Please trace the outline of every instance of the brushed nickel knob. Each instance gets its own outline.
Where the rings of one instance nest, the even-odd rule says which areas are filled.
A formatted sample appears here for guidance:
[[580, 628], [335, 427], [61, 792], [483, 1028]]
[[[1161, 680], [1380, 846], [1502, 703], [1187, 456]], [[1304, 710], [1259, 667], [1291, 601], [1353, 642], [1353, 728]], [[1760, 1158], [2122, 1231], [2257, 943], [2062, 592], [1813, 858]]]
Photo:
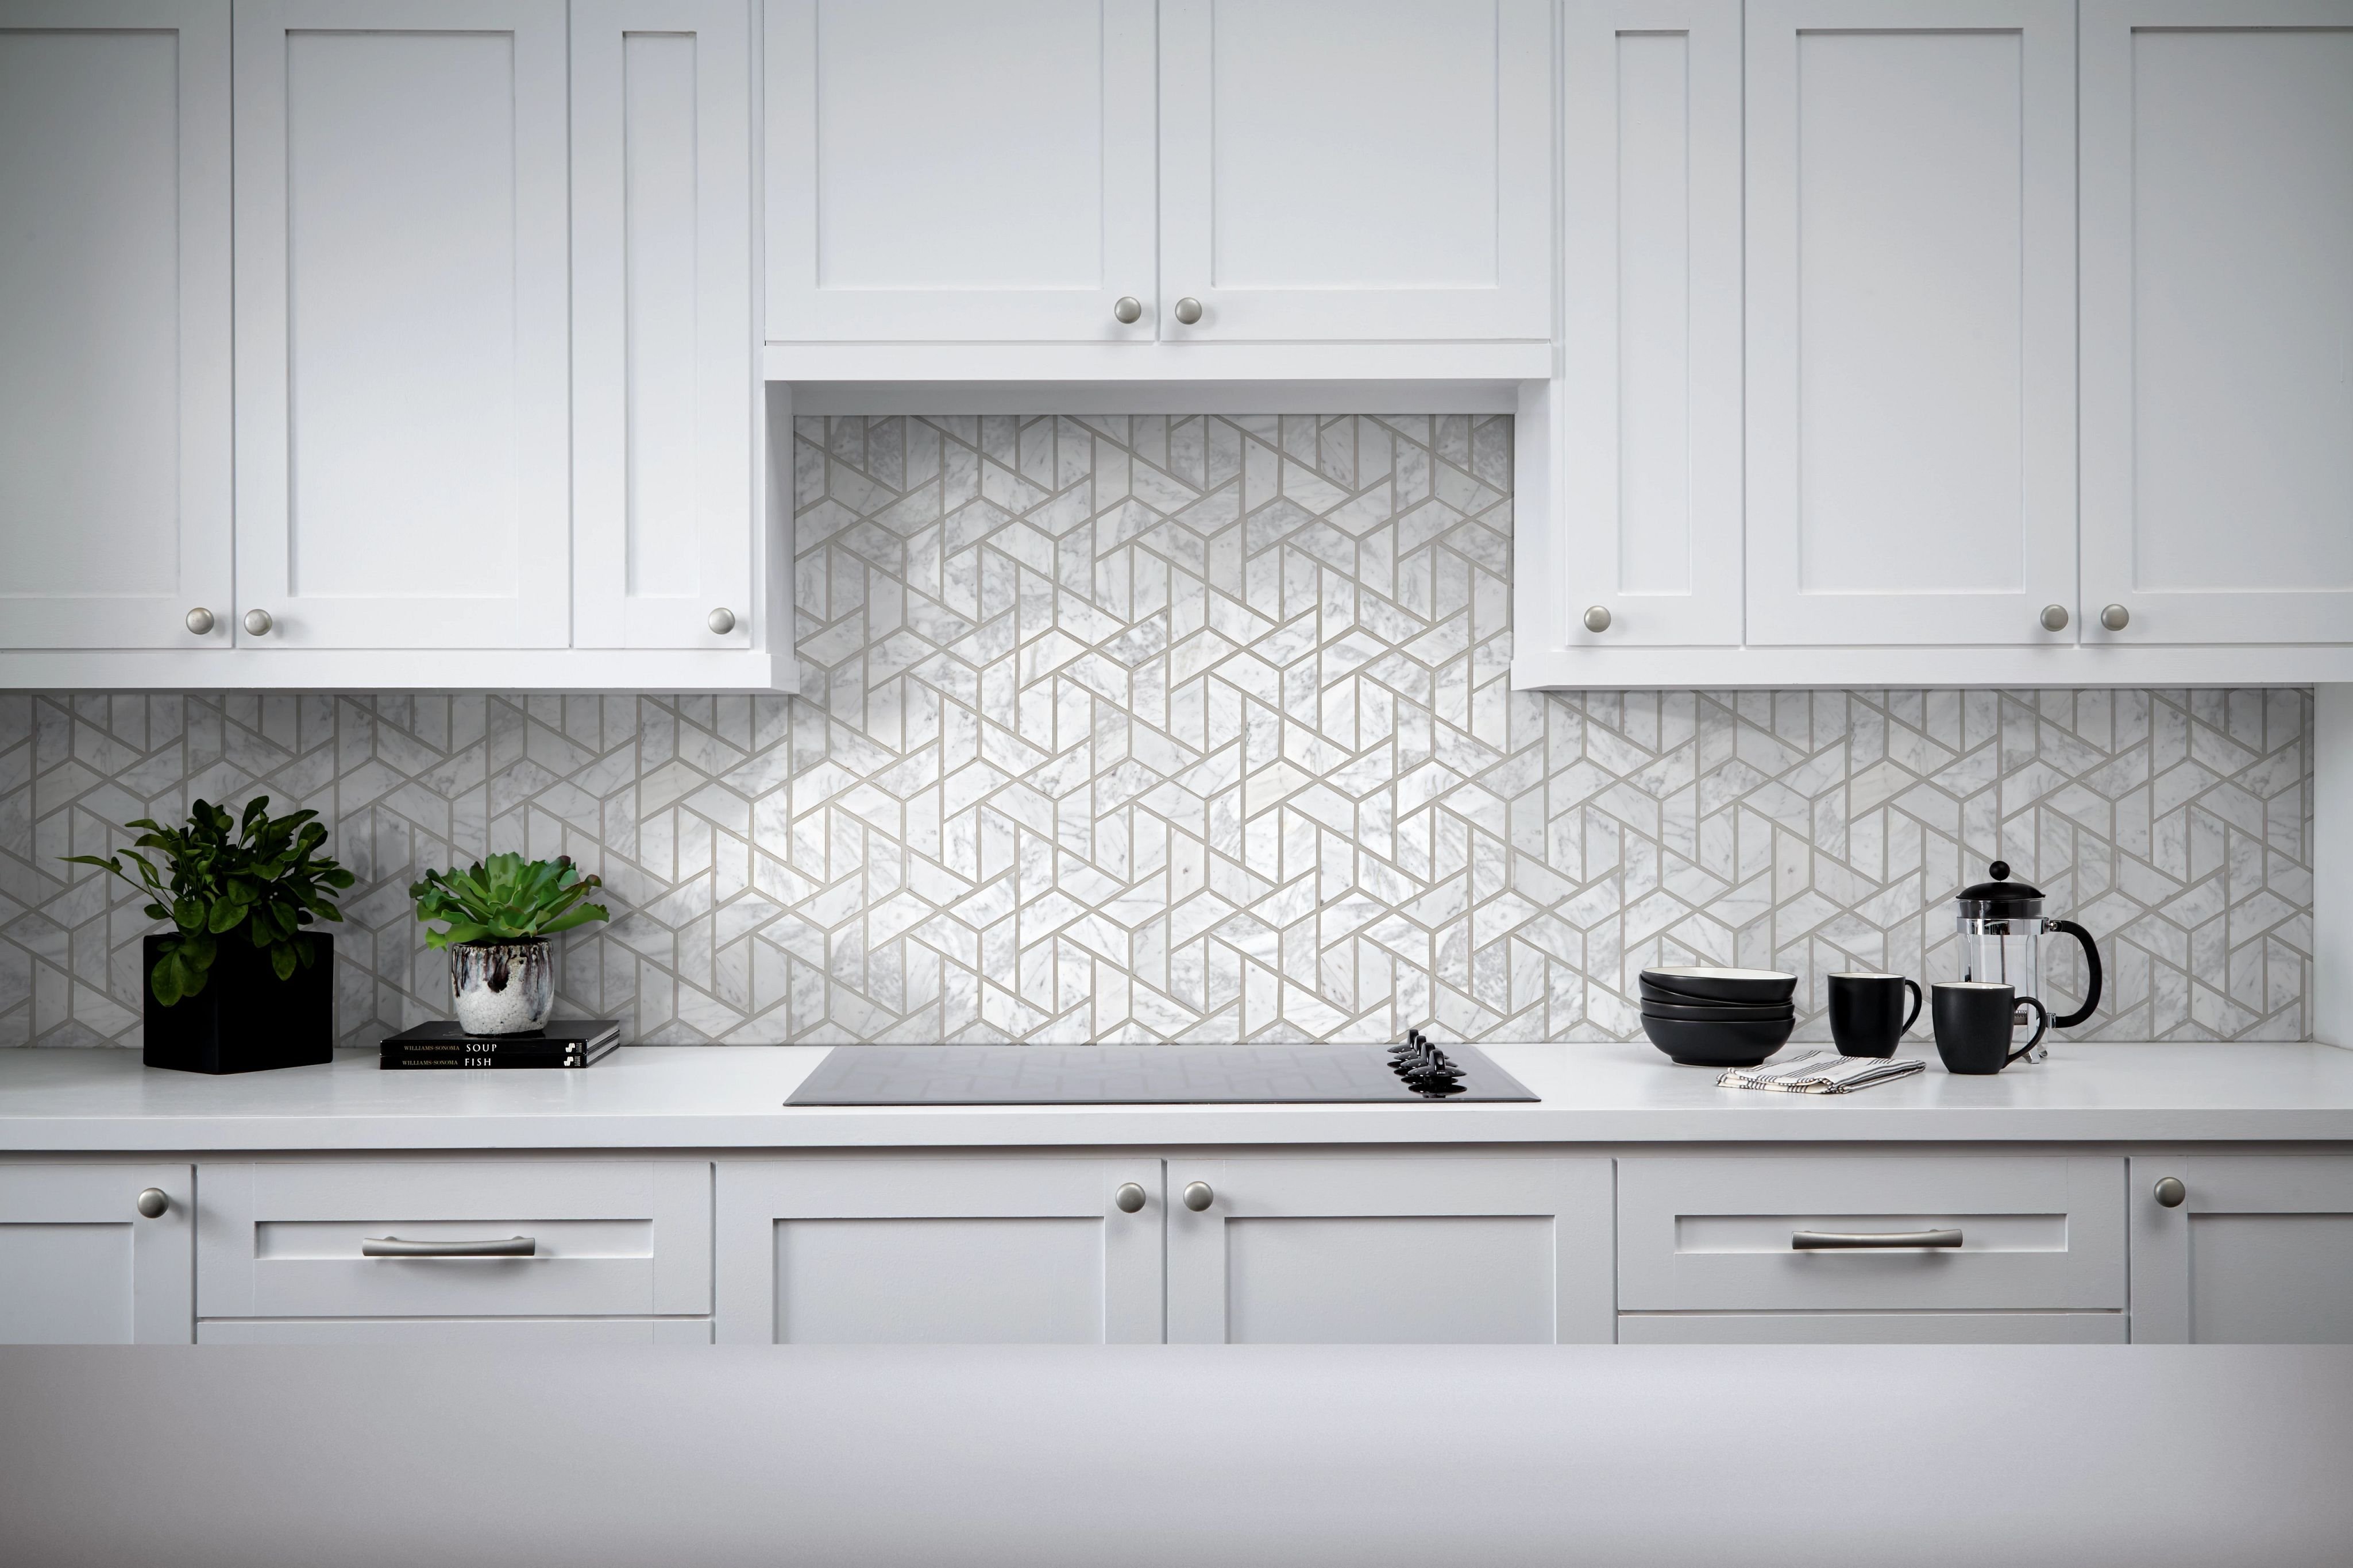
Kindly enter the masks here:
[[208, 608], [199, 606], [191, 610], [185, 617], [185, 623], [189, 632], [199, 637], [209, 635], [216, 625], [216, 617]]
[[152, 1187], [142, 1190], [137, 1196], [135, 1205], [138, 1213], [143, 1217], [153, 1218], [162, 1216], [169, 1208], [168, 1195], [161, 1189]]
[[731, 610], [723, 606], [713, 609], [707, 618], [707, 624], [712, 634], [723, 636], [733, 632], [736, 626], [736, 617]]
[[2125, 629], [2130, 621], [2130, 613], [2125, 606], [2112, 603], [2104, 608], [2100, 616], [2101, 626], [2110, 632], [2116, 632]]
[[265, 610], [257, 608], [248, 612], [243, 618], [243, 625], [248, 634], [257, 637], [266, 636], [271, 631], [274, 625], [273, 617]]
[[2179, 1178], [2168, 1176], [2160, 1179], [2154, 1184], [2153, 1194], [2158, 1204], [2168, 1208], [2179, 1208], [2187, 1199], [2186, 1186]]
[[1122, 1212], [1132, 1214], [1141, 1211], [1145, 1205], [1147, 1195], [1144, 1187], [1136, 1183], [1130, 1182], [1122, 1184], [1115, 1190], [1114, 1204]]
[[1192, 297], [1184, 297], [1177, 300], [1173, 311], [1175, 318], [1179, 323], [1189, 326], [1198, 323], [1202, 318], [1203, 309], [1199, 300]]
[[1114, 320], [1122, 324], [1133, 324], [1139, 321], [1143, 312], [1143, 308], [1139, 300], [1132, 296], [1123, 296], [1115, 301], [1113, 309]]
[[1589, 607], [1583, 613], [1582, 623], [1588, 631], [1597, 634], [1605, 632], [1611, 626], [1613, 618], [1610, 610], [1603, 605], [1597, 605]]
[[1196, 1181], [1187, 1184], [1183, 1191], [1182, 1199], [1187, 1209], [1197, 1213], [1208, 1210], [1215, 1201], [1215, 1194], [1212, 1188], [1205, 1182]]
[[2069, 623], [2070, 614], [2066, 606], [2057, 604], [2052, 604], [2044, 607], [2040, 616], [2040, 623], [2045, 631], [2057, 632], [2063, 630]]

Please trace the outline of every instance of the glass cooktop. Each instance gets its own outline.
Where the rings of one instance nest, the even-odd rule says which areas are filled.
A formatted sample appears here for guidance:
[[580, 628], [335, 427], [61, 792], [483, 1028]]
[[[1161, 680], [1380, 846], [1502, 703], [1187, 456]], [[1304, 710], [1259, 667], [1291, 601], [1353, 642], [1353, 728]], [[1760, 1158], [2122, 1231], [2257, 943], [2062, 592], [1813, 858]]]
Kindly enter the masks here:
[[1474, 1046], [1451, 1045], [1442, 1049], [1417, 1037], [1406, 1046], [1335, 1045], [1238, 1046], [875, 1046], [835, 1047], [786, 1103], [816, 1106], [1505, 1102], [1539, 1099]]

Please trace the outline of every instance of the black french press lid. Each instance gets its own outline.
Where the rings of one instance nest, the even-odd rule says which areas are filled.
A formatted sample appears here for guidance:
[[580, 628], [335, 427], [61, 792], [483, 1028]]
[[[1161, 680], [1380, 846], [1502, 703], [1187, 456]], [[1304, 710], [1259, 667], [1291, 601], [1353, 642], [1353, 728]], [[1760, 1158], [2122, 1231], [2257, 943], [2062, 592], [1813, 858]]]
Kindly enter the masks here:
[[2038, 889], [2027, 883], [2009, 879], [2011, 868], [2005, 861], [1996, 860], [1989, 867], [1992, 880], [1973, 884], [1957, 894], [1962, 904], [1982, 906], [1969, 912], [1992, 918], [2033, 916], [2041, 914], [2044, 894]]

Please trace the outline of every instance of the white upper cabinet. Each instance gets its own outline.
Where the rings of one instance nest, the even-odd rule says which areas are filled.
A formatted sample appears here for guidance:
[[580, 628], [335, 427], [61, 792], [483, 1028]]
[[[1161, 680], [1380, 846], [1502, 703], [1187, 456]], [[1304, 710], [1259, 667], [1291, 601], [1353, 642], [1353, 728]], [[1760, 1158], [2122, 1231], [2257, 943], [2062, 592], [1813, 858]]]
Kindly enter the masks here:
[[571, 610], [566, 30], [563, 0], [240, 0], [236, 9], [237, 642], [269, 649], [554, 647], [567, 643]]
[[0, 0], [0, 647], [227, 650], [231, 596], [229, 14], [227, 0]]
[[[1549, 142], [1551, 20], [1545, 0], [1163, 0], [1160, 20], [1160, 123], [1163, 338], [1236, 340], [1547, 339], [1551, 334]], [[1184, 323], [1177, 308], [1188, 297], [1201, 305], [1198, 323]]]
[[1742, 244], [1741, 0], [1570, 0], [1563, 14], [1563, 376], [1561, 386], [1560, 549], [1546, 588], [1566, 646], [1730, 645], [1741, 641]]
[[2045, 629], [2047, 605], [2074, 619], [2075, 505], [2074, 13], [2070, 0], [1753, 0], [1747, 8], [1747, 638], [1753, 645], [2026, 645], [2074, 641], [2075, 628]]
[[750, 79], [745, 0], [573, 0], [571, 52], [572, 89], [575, 642], [583, 647], [712, 648], [752, 646], [755, 506]]
[[[2082, 9], [2083, 553], [2087, 640], [2108, 644], [2353, 642], [2353, 4], [2346, 0], [2085, 0]], [[2111, 604], [2126, 612], [2115, 631], [2096, 618]]]
[[[767, 339], [779, 342], [881, 340], [1072, 342], [1150, 341], [1155, 332], [1153, 0], [769, 0], [766, 11]], [[1123, 297], [1137, 300], [1137, 321], [1121, 323], [1115, 309]]]

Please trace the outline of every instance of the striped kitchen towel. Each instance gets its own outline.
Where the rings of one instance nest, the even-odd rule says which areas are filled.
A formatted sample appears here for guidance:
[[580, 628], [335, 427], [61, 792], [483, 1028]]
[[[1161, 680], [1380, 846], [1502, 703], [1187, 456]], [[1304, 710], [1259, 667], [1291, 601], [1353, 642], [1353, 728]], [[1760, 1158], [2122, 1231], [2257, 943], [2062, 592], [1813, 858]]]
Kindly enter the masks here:
[[1846, 1057], [1825, 1051], [1813, 1051], [1785, 1060], [1725, 1071], [1718, 1080], [1719, 1087], [1815, 1094], [1840, 1094], [1905, 1078], [1926, 1070], [1925, 1060]]

